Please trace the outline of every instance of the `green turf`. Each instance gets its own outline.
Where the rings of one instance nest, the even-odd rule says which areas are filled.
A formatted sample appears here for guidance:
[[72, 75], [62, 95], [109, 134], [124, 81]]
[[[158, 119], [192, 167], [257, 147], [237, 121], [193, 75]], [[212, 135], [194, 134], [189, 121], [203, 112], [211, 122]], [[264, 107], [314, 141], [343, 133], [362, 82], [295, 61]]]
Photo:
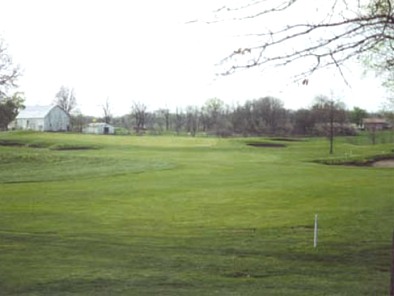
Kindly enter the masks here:
[[[72, 134], [20, 133], [0, 133], [0, 295], [388, 295], [390, 282], [391, 242], [394, 226], [394, 168], [383, 168], [323, 165], [313, 161], [358, 159], [392, 153], [393, 145], [384, 140], [377, 146], [356, 138], [336, 139], [334, 156], [328, 155], [328, 142], [324, 139], [306, 139], [302, 141], [279, 141], [271, 139], [232, 139], [173, 137], [97, 136]], [[313, 249], [313, 222], [315, 213], [319, 215], [319, 248]], [[282, 143], [287, 147], [253, 147], [245, 144], [255, 142]]]

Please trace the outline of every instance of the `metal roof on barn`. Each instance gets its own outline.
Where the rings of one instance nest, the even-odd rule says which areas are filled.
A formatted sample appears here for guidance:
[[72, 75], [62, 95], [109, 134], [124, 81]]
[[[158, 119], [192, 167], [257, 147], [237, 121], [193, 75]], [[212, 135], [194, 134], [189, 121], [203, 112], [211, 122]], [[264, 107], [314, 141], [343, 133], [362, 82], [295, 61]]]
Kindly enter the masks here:
[[46, 115], [56, 106], [52, 105], [48, 106], [28, 106], [20, 112], [16, 118], [19, 119], [24, 119], [31, 118], [29, 119], [36, 118], [45, 118]]

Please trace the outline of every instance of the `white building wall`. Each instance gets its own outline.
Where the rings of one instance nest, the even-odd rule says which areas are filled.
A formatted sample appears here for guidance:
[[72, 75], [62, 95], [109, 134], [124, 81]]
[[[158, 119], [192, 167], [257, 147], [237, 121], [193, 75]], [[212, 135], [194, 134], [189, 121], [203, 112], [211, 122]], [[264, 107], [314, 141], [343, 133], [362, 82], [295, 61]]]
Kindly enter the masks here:
[[30, 119], [24, 118], [20, 118], [22, 119], [17, 119], [15, 123], [15, 128], [18, 129], [30, 130], [39, 131], [43, 131], [44, 125], [44, 119], [40, 118], [34, 118]]
[[57, 106], [55, 106], [55, 107], [51, 109], [49, 113], [45, 116], [44, 123], [44, 131], [65, 131], [69, 130], [70, 126], [70, 118], [64, 110]]
[[97, 127], [91, 126], [89, 126], [83, 129], [84, 134], [85, 133], [92, 134], [99, 134], [99, 128]]
[[115, 128], [112, 126], [108, 124], [102, 123], [93, 123], [84, 128], [83, 131], [84, 133], [93, 134], [114, 134], [115, 132]]
[[48, 109], [47, 114], [43, 113], [42, 116], [38, 117], [37, 114], [33, 114], [33, 117], [18, 118], [13, 122], [9, 125], [9, 128], [14, 129], [18, 129], [40, 131], [65, 131], [69, 130], [70, 126], [70, 118], [68, 114], [64, 110], [57, 106], [55, 106], [50, 109]]

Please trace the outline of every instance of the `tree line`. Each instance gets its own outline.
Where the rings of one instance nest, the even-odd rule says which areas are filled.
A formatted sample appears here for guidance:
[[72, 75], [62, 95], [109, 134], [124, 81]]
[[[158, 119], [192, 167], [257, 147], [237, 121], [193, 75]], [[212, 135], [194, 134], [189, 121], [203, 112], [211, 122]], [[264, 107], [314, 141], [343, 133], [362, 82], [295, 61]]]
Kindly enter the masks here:
[[76, 114], [72, 115], [72, 125], [74, 131], [82, 131], [83, 126], [93, 121], [101, 121], [109, 123], [117, 127], [120, 132], [140, 134], [163, 134], [168, 133], [194, 136], [201, 134], [223, 137], [236, 136], [287, 136], [291, 135], [308, 136], [326, 136], [330, 138], [337, 135], [355, 135], [358, 128], [362, 128], [362, 120], [370, 115], [383, 116], [388, 114], [370, 114], [362, 108], [355, 107], [351, 110], [347, 110], [344, 103], [331, 99], [326, 96], [317, 96], [312, 103], [311, 107], [294, 110], [286, 109], [282, 100], [268, 96], [257, 99], [248, 100], [244, 103], [231, 106], [227, 105], [221, 100], [217, 98], [208, 99], [202, 106], [189, 106], [185, 108], [177, 108], [174, 112], [167, 109], [159, 109], [150, 113], [145, 104], [140, 102], [134, 102], [129, 113], [122, 116], [114, 117], [110, 115], [108, 99], [103, 108], [103, 116], [98, 118]]

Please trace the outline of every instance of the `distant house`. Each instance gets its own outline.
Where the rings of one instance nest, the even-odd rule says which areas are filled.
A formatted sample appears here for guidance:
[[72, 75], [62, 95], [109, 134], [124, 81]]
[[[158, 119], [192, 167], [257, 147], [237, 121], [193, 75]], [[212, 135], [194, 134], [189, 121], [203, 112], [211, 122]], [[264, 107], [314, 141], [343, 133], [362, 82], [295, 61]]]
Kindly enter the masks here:
[[114, 134], [115, 132], [115, 128], [111, 125], [107, 123], [102, 122], [99, 122], [95, 123], [89, 123], [87, 127], [83, 128], [83, 133], [94, 134]]
[[58, 106], [29, 106], [20, 112], [14, 121], [10, 123], [9, 128], [10, 129], [34, 130], [35, 131], [68, 131], [70, 128], [70, 115], [64, 110]]
[[363, 125], [364, 129], [369, 130], [381, 130], [389, 128], [389, 124], [385, 119], [379, 118], [367, 118], [363, 119]]

